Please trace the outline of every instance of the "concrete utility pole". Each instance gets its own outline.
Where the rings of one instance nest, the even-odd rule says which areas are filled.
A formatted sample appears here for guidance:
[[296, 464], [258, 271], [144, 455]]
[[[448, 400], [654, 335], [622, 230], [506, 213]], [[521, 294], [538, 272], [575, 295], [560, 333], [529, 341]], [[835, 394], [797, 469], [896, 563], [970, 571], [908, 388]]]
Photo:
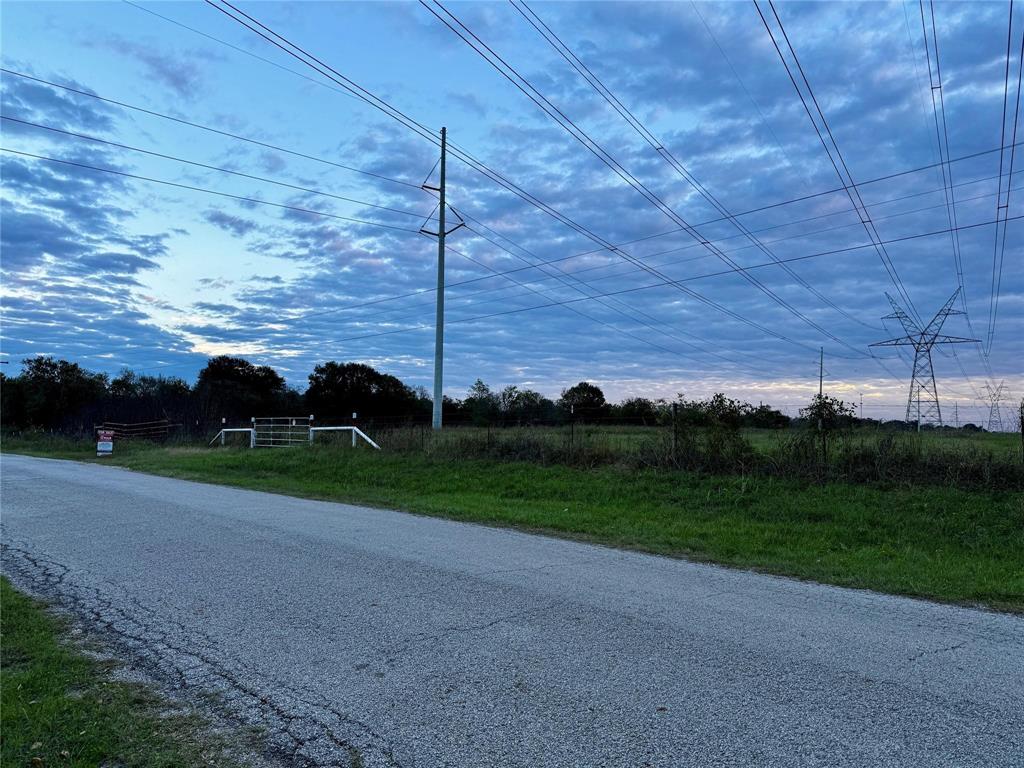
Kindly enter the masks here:
[[819, 398], [823, 397], [823, 347], [820, 347], [819, 370]]
[[446, 203], [445, 199], [446, 175], [446, 127], [441, 128], [441, 145], [438, 220], [438, 248], [435, 347], [432, 425], [433, 429], [438, 430], [442, 429], [444, 314], [445, 284], [445, 221]]
[[445, 237], [466, 224], [458, 213], [453, 207], [452, 211], [459, 219], [459, 223], [450, 230], [446, 230], [446, 157], [447, 151], [446, 128], [441, 128], [441, 153], [439, 161], [439, 186], [435, 187], [424, 182], [422, 189], [437, 192], [439, 196], [438, 211], [438, 231], [434, 232], [421, 227], [420, 232], [438, 238], [438, 251], [436, 301], [435, 348], [432, 423], [433, 429], [439, 430], [442, 426], [443, 385], [444, 304], [445, 298]]

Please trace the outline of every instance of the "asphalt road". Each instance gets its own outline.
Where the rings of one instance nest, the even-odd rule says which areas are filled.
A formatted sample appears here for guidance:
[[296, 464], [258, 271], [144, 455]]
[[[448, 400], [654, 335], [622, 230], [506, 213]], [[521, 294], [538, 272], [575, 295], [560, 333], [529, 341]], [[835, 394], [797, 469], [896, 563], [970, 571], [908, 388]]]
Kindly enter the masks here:
[[1, 458], [3, 571], [19, 586], [49, 597], [102, 625], [129, 659], [172, 685], [217, 693], [243, 720], [266, 727], [274, 745], [311, 765], [347, 765], [354, 746], [367, 766], [915, 766], [1021, 766], [1024, 762], [1024, 620], [1016, 617], [810, 584], [468, 524], [140, 475], [122, 469], [5, 455]]

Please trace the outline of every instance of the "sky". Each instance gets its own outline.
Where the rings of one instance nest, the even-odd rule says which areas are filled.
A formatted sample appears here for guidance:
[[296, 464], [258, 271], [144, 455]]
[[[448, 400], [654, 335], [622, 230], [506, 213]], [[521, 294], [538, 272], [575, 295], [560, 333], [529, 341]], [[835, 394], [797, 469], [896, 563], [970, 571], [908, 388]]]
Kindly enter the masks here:
[[[945, 420], [985, 422], [984, 387], [1005, 380], [1010, 404], [1024, 395], [1024, 157], [1012, 158], [1024, 9], [1017, 7], [1008, 49], [1008, 2], [935, 3], [894, 3], [777, 3], [774, 9], [752, 3], [421, 3], [241, 2], [239, 9], [424, 128], [419, 134], [205, 2], [5, 2], [0, 9], [3, 175], [0, 352], [11, 374], [26, 356], [53, 354], [114, 375], [123, 368], [192, 380], [210, 355], [231, 354], [274, 367], [301, 391], [313, 366], [328, 360], [364, 362], [428, 390], [432, 383], [437, 257], [436, 212], [437, 133], [448, 128], [447, 227], [466, 223], [446, 238], [445, 394], [461, 398], [475, 379], [536, 389], [550, 396], [581, 379], [598, 383], [609, 397], [702, 397], [718, 391], [794, 413], [817, 391], [821, 347], [826, 390], [883, 419], [903, 417], [913, 359], [911, 349], [868, 345], [905, 335], [887, 294], [923, 325], [962, 287], [942, 333], [982, 341], [935, 347], [933, 359]], [[500, 58], [497, 69], [465, 40]]]

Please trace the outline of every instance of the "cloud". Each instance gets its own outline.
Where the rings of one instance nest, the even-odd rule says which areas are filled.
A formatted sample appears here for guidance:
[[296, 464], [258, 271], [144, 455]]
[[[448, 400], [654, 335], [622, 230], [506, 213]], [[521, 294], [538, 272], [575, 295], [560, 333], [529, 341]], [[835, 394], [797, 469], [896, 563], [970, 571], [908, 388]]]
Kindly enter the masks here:
[[245, 236], [259, 229], [259, 225], [252, 220], [232, 215], [220, 210], [212, 209], [205, 212], [203, 216], [205, 221], [236, 236], [241, 237]]
[[[55, 88], [15, 75], [4, 73], [0, 82], [0, 108], [3, 114], [39, 123], [43, 116], [49, 124], [59, 128], [98, 131], [107, 131], [114, 128], [117, 111], [100, 101], [62, 89]], [[95, 92], [73, 78], [59, 76], [51, 79], [86, 93]], [[4, 129], [5, 134], [28, 132], [33, 130], [5, 120]], [[15, 61], [5, 65], [14, 70], [33, 75], [32, 67], [24, 63]]]
[[136, 42], [119, 35], [113, 35], [100, 43], [120, 55], [134, 60], [143, 66], [148, 77], [168, 87], [180, 98], [188, 100], [195, 99], [204, 82], [204, 70], [199, 60], [210, 60], [211, 54], [201, 50], [180, 50], [172, 53], [161, 50], [157, 44]]

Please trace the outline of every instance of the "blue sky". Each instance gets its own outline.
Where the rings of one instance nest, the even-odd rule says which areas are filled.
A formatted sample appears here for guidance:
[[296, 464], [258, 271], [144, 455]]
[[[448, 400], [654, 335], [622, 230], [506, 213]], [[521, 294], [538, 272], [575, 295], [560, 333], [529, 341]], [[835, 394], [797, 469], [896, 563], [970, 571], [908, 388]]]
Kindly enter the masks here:
[[[631, 243], [612, 253], [451, 157], [448, 199], [472, 224], [449, 237], [448, 299], [445, 392], [460, 397], [477, 376], [495, 385], [518, 384], [552, 394], [581, 379], [596, 381], [612, 397], [729, 394], [793, 409], [817, 389], [817, 348], [824, 345], [828, 389], [854, 401], [864, 392], [865, 415], [902, 416], [910, 358], [867, 345], [900, 334], [898, 323], [880, 321], [896, 288], [846, 194], [838, 177], [752, 3], [534, 3], [529, 6], [728, 213], [726, 219], [587, 84], [510, 3], [454, 3], [446, 7], [668, 208], [672, 218], [620, 178], [418, 3], [300, 3], [237, 5], [432, 130], [446, 124], [451, 141], [607, 243]], [[327, 359], [364, 361], [418, 386], [431, 382], [436, 241], [416, 232], [436, 201], [419, 186], [435, 163], [438, 149], [204, 3], [5, 3], [1, 11], [4, 68], [316, 158], [299, 157], [4, 73], [3, 147], [80, 164], [75, 167], [3, 152], [2, 354], [15, 367], [24, 356], [52, 353], [113, 374], [123, 367], [192, 379], [209, 354], [232, 353], [275, 367], [301, 389], [312, 366]], [[777, 9], [852, 177], [906, 292], [926, 321], [960, 285], [940, 167], [867, 182], [938, 162], [939, 150], [919, 5], [907, 3], [778, 3]], [[950, 158], [978, 155], [950, 164], [968, 317], [950, 317], [945, 332], [985, 339], [989, 325], [1007, 42], [1008, 3], [938, 3], [935, 12]], [[1024, 392], [1022, 233], [1022, 156], [1014, 166], [994, 340], [989, 356], [973, 343], [934, 357], [941, 395], [977, 421], [977, 396], [986, 381], [1006, 379], [1013, 396]], [[235, 175], [41, 129], [17, 119], [228, 170]], [[1023, 13], [1016, 17], [1006, 127], [1011, 132]], [[81, 164], [224, 193], [233, 198], [86, 169]], [[1010, 154], [1003, 153], [1004, 204]], [[706, 247], [679, 226], [691, 224]]]

